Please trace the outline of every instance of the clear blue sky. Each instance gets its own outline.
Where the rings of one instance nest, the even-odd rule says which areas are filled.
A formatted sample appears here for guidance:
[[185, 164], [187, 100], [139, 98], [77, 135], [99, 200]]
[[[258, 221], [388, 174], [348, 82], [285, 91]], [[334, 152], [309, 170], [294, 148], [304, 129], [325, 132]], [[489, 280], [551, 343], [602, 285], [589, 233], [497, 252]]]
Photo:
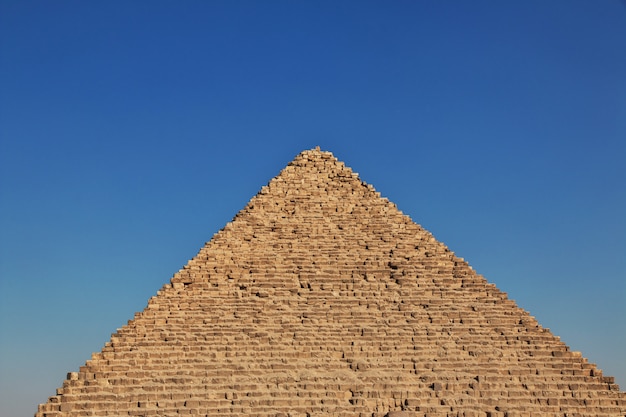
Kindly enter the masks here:
[[315, 1], [102, 1], [0, 1], [0, 417], [31, 415], [60, 386], [67, 372], [76, 370], [145, 304], [149, 298], [265, 184], [299, 152], [317, 145], [329, 150], [445, 244], [571, 346], [626, 386], [626, 5], [619, 1]]

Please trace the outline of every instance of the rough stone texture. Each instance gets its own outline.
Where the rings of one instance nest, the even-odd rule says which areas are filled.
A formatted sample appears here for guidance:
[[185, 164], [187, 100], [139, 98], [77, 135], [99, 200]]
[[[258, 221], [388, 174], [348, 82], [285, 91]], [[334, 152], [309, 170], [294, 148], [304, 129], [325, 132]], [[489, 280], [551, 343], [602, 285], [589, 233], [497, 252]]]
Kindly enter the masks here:
[[626, 416], [626, 394], [577, 352], [573, 351], [445, 247], [330, 154], [316, 149], [302, 152], [266, 186], [151, 299], [145, 309], [115, 333], [101, 351], [68, 378], [47, 403], [40, 405], [36, 417], [91, 416], [253, 415], [258, 416], [461, 416], [470, 417], [593, 416]]

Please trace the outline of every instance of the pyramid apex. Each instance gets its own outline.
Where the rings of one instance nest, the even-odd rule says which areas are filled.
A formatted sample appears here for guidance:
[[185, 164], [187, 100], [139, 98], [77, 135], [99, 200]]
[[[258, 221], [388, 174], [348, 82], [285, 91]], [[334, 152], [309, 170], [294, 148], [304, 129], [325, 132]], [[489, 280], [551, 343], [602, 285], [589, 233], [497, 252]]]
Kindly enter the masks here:
[[320, 150], [322, 149], [318, 146], [311, 149], [306, 149], [300, 152], [288, 165], [301, 165], [303, 161], [317, 161], [313, 163], [319, 163], [325, 161], [333, 161], [338, 164], [344, 167], [344, 164], [336, 158], [332, 152], [328, 151]]
[[303, 151], [302, 153], [312, 154], [321, 155], [331, 155], [335, 156], [329, 151], [323, 151], [319, 145], [311, 149]]
[[321, 150], [321, 147], [318, 145], [311, 149], [305, 150], [301, 153], [310, 154], [330, 154], [331, 152]]

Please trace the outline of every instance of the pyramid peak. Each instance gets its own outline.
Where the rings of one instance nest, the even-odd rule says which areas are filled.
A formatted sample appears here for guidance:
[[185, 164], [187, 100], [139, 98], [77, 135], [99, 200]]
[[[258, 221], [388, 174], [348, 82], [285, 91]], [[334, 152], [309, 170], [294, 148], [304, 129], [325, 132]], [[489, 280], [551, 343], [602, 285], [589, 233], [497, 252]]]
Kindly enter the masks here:
[[320, 146], [317, 146], [311, 149], [304, 150], [298, 154], [298, 156], [302, 156], [304, 155], [308, 156], [321, 157], [331, 159], [337, 159], [331, 151], [325, 151], [320, 148]]
[[[301, 175], [305, 172], [312, 174], [316, 173], [321, 174], [327, 180], [342, 171], [346, 176], [348, 172], [350, 176], [359, 176], [342, 162], [337, 159], [332, 152], [320, 150], [318, 147], [312, 149], [304, 150], [294, 157], [281, 172], [277, 177], [272, 179], [270, 183], [279, 178], [286, 172], [288, 172], [295, 167], [301, 168]], [[329, 177], [325, 177], [328, 173]]]

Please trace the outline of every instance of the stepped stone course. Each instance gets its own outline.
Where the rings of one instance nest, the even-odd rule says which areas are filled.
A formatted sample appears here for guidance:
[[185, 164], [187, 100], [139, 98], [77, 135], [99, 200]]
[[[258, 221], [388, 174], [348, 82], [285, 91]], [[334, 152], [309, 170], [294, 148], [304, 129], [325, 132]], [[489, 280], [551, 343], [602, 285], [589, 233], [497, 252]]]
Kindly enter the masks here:
[[272, 180], [148, 302], [147, 307], [111, 336], [111, 340], [76, 372], [71, 372], [55, 396], [39, 407], [35, 417], [226, 415], [263, 416], [525, 417], [546, 416], [626, 416], [626, 394], [594, 365], [568, 347], [464, 262], [329, 153], [315, 149], [302, 152]]

